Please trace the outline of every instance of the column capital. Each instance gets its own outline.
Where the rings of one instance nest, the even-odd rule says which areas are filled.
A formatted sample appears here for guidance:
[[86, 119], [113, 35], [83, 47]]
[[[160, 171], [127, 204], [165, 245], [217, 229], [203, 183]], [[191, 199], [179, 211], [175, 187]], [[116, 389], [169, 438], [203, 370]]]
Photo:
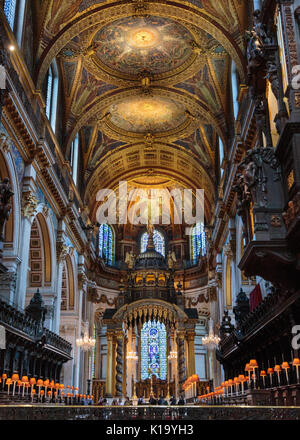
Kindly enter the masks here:
[[37, 199], [32, 191], [26, 191], [22, 193], [21, 212], [22, 216], [31, 220], [34, 215], [36, 211], [36, 208], [38, 204], [38, 200]]

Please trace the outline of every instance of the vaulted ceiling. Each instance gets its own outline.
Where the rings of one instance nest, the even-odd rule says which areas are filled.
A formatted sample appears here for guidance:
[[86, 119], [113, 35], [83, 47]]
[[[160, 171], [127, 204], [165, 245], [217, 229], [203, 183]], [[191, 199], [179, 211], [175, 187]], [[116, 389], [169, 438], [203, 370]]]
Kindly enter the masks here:
[[231, 122], [231, 106], [230, 73], [231, 59], [236, 63], [241, 82], [245, 82], [244, 42], [242, 38], [247, 22], [247, 9], [243, 0], [192, 0], [188, 1], [144, 0], [129, 1], [65, 0], [64, 1], [40, 1], [40, 36], [36, 74], [37, 85], [41, 88], [51, 61], [56, 57], [63, 80], [64, 102], [63, 121], [66, 157], [68, 157], [72, 141], [78, 132], [82, 151], [85, 187], [85, 203], [91, 206], [98, 188], [115, 187], [119, 180], [138, 181], [148, 185], [155, 179], [171, 186], [178, 185], [185, 187], [205, 189], [207, 218], [213, 210], [216, 180], [216, 143], [218, 135], [228, 149], [228, 134]]

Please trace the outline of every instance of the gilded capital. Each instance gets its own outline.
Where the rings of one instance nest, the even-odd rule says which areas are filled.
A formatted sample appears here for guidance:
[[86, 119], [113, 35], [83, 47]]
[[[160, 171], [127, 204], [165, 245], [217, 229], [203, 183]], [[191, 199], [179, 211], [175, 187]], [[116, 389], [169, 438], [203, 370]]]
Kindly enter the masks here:
[[27, 218], [30, 220], [34, 215], [36, 211], [36, 208], [38, 204], [38, 201], [33, 192], [29, 191], [22, 193], [22, 203], [21, 212], [22, 216]]

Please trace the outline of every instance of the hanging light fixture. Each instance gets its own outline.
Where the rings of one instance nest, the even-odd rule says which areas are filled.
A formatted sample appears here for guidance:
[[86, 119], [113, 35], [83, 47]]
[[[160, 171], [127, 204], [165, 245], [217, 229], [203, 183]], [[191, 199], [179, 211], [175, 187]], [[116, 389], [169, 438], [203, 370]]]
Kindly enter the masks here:
[[214, 334], [213, 327], [213, 321], [210, 317], [209, 322], [209, 335], [205, 337], [202, 338], [202, 341], [203, 345], [207, 347], [207, 349], [212, 350], [216, 349], [220, 341], [220, 339], [218, 336]]
[[85, 351], [87, 351], [91, 350], [95, 347], [96, 341], [96, 339], [89, 337], [88, 332], [89, 331], [85, 330], [83, 338], [76, 339], [76, 345]]

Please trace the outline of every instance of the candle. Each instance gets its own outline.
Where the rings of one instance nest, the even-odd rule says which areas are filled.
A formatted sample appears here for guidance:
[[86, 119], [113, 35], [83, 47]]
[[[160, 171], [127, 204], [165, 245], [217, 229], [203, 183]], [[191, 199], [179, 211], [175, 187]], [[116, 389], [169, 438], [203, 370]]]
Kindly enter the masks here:
[[288, 362], [283, 362], [282, 365], [282, 369], [284, 369], [286, 374], [287, 383], [289, 386], [289, 382], [288, 369], [290, 368]]
[[280, 380], [280, 373], [281, 369], [280, 365], [275, 365], [274, 370], [275, 371], [276, 371], [278, 376], [278, 380], [279, 386], [281, 385]]
[[20, 380], [17, 382], [18, 390], [18, 395], [20, 395], [20, 389], [22, 385], [22, 382]]
[[274, 372], [273, 368], [268, 368], [267, 373], [269, 374], [270, 378], [270, 385], [272, 388], [272, 376], [274, 373]]
[[2, 387], [4, 390], [6, 380], [7, 378], [7, 374], [3, 373], [2, 376], [3, 382]]
[[298, 358], [294, 358], [293, 361], [293, 366], [297, 367], [296, 368], [297, 382], [298, 384], [299, 382], [299, 373], [300, 359]]
[[263, 387], [266, 388], [265, 383], [265, 378], [267, 374], [266, 373], [263, 369], [260, 373], [261, 378], [262, 376], [263, 382]]
[[10, 385], [12, 384], [12, 381], [9, 377], [6, 381], [6, 383], [8, 387], [8, 396], [9, 394]]
[[15, 394], [15, 390], [16, 384], [19, 379], [19, 375], [17, 374], [13, 374], [11, 380], [12, 378], [13, 386], [13, 397]]
[[25, 385], [27, 382], [28, 384], [28, 380], [29, 380], [27, 376], [23, 376], [22, 379], [23, 388], [22, 397], [24, 397]]

